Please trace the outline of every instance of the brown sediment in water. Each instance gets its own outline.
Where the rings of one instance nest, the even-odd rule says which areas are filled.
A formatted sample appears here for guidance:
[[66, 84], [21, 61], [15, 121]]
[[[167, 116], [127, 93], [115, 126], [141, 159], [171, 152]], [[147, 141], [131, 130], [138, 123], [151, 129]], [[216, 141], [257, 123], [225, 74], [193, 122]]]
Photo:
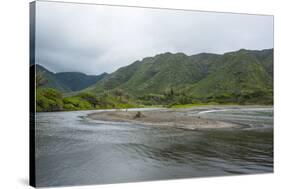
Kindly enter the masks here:
[[110, 111], [98, 112], [90, 114], [89, 113], [89, 117], [94, 120], [100, 121], [121, 122], [127, 122], [131, 123], [147, 125], [164, 126], [170, 126], [189, 129], [206, 129], [227, 128], [238, 127], [239, 125], [232, 123], [210, 119], [203, 118], [197, 115], [198, 116], [188, 114], [188, 111], [174, 111], [168, 110], [164, 111], [156, 110], [151, 111]]

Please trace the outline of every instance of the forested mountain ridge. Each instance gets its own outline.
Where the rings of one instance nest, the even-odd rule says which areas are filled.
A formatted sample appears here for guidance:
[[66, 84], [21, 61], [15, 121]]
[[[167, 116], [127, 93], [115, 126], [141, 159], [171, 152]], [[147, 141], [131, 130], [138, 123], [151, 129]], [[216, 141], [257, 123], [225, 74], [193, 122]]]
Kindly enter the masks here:
[[[77, 72], [55, 73], [51, 72], [39, 65], [36, 66], [36, 80], [40, 81], [36, 88], [36, 111], [45, 111], [77, 110], [88, 109], [126, 108], [150, 106], [158, 105], [168, 107], [174, 107], [179, 105], [200, 104], [265, 104], [269, 105], [273, 104], [273, 49], [269, 49], [256, 51], [241, 49], [241, 50], [220, 55], [216, 54], [204, 53], [188, 56], [183, 53], [166, 53], [157, 55], [153, 57], [148, 57], [121, 68], [110, 74], [102, 74], [98, 76], [89, 76], [85, 74]], [[65, 96], [61, 93], [69, 93]]]
[[273, 49], [269, 49], [256, 51], [242, 49], [238, 51], [226, 53], [222, 55], [205, 53], [189, 56], [182, 53], [173, 54], [169, 53], [160, 54], [153, 57], [144, 58], [143, 60], [135, 62], [128, 66], [123, 67], [114, 72], [87, 89], [87, 91], [95, 92], [110, 91], [118, 89], [122, 90], [130, 95], [139, 97], [149, 94], [163, 94], [169, 92], [172, 88], [174, 92], [182, 93], [191, 98], [212, 99], [243, 98], [251, 98], [251, 95], [265, 97], [268, 101], [272, 101], [273, 85]]
[[44, 67], [38, 64], [36, 64], [36, 74], [41, 76], [46, 82], [43, 85], [43, 87], [47, 88], [47, 87], [56, 89], [63, 93], [67, 92], [78, 91], [88, 87], [94, 84], [98, 81], [105, 77], [108, 73], [104, 73], [99, 75], [87, 75], [83, 73], [79, 72], [64, 72], [54, 73], [48, 70]]

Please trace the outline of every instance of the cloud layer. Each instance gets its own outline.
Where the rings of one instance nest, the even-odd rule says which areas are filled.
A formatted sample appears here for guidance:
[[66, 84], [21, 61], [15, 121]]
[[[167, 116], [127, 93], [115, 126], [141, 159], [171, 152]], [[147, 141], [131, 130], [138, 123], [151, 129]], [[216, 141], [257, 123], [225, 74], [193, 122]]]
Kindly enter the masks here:
[[92, 74], [99, 74], [105, 72], [111, 73], [120, 67], [124, 66], [148, 56], [166, 52], [183, 52], [188, 55], [205, 52], [222, 54], [221, 53], [237, 50], [242, 48], [249, 49], [264, 49], [273, 47], [273, 16], [235, 14], [187, 11], [176, 11], [159, 9], [134, 8], [110, 6], [44, 2], [38, 1], [36, 8], [36, 63], [40, 64], [55, 72], [68, 71], [77, 71]]

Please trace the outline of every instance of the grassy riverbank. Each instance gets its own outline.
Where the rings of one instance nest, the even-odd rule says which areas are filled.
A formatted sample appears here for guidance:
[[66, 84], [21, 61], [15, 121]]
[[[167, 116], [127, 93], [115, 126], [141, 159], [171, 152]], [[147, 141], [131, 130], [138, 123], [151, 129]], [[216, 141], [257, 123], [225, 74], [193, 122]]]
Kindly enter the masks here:
[[[132, 96], [120, 90], [99, 93], [83, 92], [77, 93], [72, 96], [67, 95], [67, 96], [52, 88], [41, 88], [41, 87], [36, 90], [36, 111], [39, 112], [66, 111], [84, 110], [103, 109], [117, 109], [140, 108], [147, 108], [160, 107], [177, 109], [178, 108], [189, 108], [205, 106], [224, 105], [255, 105], [258, 103], [242, 102], [233, 100], [229, 102], [228, 100], [216, 102], [217, 101], [209, 101], [204, 99], [189, 100], [188, 104], [186, 101], [181, 101], [182, 95], [173, 92], [173, 94], [168, 93], [160, 96], [158, 95], [156, 96], [151, 94], [144, 97], [138, 97]], [[267, 103], [262, 105], [272, 105]]]

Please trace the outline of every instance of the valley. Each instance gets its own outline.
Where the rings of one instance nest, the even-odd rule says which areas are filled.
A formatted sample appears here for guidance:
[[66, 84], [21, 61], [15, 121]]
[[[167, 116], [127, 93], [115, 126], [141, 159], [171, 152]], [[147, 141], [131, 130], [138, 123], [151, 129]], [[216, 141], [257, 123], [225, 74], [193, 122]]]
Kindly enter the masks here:
[[248, 50], [242, 49], [238, 51], [226, 53], [221, 55], [217, 54], [204, 53], [188, 56], [183, 53], [165, 53], [156, 55], [152, 57], [147, 57], [134, 62], [128, 66], [122, 67], [110, 74], [102, 73], [99, 75], [88, 75], [76, 72], [71, 72], [53, 73], [40, 65], [36, 65], [36, 103], [37, 111], [60, 111], [79, 110], [102, 109], [156, 107], [177, 107], [194, 105], [199, 104], [213, 105], [228, 104], [251, 105], [273, 105], [273, 49], [257, 50]]

